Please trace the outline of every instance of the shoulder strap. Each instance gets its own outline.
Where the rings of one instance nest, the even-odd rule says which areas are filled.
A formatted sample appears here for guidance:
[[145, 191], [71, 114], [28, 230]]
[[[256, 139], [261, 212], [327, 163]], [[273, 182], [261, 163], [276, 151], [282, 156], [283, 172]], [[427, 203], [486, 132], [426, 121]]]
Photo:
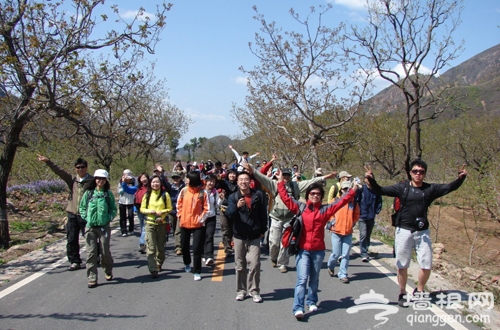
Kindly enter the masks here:
[[162, 195], [161, 195], [165, 208], [167, 207], [166, 194], [166, 192], [164, 191], [162, 191]]
[[410, 183], [408, 180], [404, 182], [404, 188], [401, 200], [400, 201], [400, 206], [399, 210], [401, 210], [404, 205], [406, 204], [407, 199], [410, 188]]

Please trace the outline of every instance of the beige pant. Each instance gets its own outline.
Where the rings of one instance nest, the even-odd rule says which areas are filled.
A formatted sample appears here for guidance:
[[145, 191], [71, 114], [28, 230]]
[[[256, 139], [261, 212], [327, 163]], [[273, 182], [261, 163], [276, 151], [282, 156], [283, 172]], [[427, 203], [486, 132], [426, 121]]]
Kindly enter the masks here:
[[146, 235], [146, 250], [147, 254], [148, 268], [150, 272], [157, 271], [157, 267], [163, 265], [165, 258], [165, 249], [166, 231], [165, 224], [161, 224], [155, 225], [147, 223], [145, 229]]
[[113, 259], [110, 250], [110, 242], [111, 230], [109, 226], [102, 228], [98, 227], [90, 228], [86, 228], [86, 234], [85, 236], [86, 242], [87, 260], [86, 265], [88, 282], [97, 282], [98, 277], [97, 272], [97, 260], [99, 252], [101, 256], [101, 265], [106, 274], [111, 274], [113, 266]]
[[247, 292], [251, 295], [260, 294], [260, 270], [261, 266], [260, 257], [260, 238], [252, 240], [243, 240], [234, 238], [234, 249], [235, 265], [237, 288], [237, 293], [242, 292], [245, 296]]

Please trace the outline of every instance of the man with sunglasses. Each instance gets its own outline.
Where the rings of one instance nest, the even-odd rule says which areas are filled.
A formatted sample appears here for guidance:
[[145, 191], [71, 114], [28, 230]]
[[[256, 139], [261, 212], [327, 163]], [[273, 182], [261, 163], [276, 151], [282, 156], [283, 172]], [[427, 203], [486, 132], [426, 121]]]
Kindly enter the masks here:
[[68, 215], [66, 227], [67, 239], [67, 256], [70, 263], [69, 271], [74, 271], [80, 269], [82, 261], [80, 255], [79, 234], [80, 232], [84, 233], [86, 223], [81, 217], [79, 213], [79, 204], [84, 193], [88, 188], [94, 178], [87, 171], [87, 161], [81, 158], [77, 159], [74, 164], [76, 172], [76, 176], [73, 176], [54, 163], [48, 158], [38, 154], [38, 160], [47, 164], [51, 170], [61, 178], [67, 184], [70, 191], [68, 198], [68, 205], [66, 210]]
[[398, 197], [402, 203], [396, 227], [395, 245], [397, 277], [400, 290], [398, 298], [398, 305], [402, 307], [409, 307], [406, 291], [407, 272], [411, 259], [413, 250], [415, 250], [420, 268], [417, 287], [413, 292], [413, 296], [423, 295], [424, 288], [430, 276], [432, 265], [432, 250], [429, 227], [429, 223], [427, 219], [428, 208], [434, 200], [458, 189], [466, 178], [467, 172], [464, 165], [458, 172], [458, 179], [448, 184], [431, 184], [424, 182], [427, 169], [427, 165], [424, 161], [417, 159], [410, 164], [411, 180], [390, 186], [382, 187], [378, 185], [374, 178], [371, 167], [366, 167], [366, 176], [374, 192], [386, 196]]

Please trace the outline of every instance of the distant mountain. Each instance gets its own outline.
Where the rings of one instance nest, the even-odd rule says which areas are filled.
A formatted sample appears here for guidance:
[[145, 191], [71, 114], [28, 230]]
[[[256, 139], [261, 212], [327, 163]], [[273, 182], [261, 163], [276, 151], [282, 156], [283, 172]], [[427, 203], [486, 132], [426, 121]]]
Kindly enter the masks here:
[[[437, 78], [433, 79], [432, 84], [439, 86], [443, 84], [452, 84], [455, 86], [449, 90], [449, 93], [461, 97], [460, 102], [461, 106], [469, 109], [473, 111], [482, 111], [480, 110], [500, 112], [500, 44], [476, 55], [455, 67], [450, 69]], [[404, 97], [400, 90], [394, 86], [390, 86], [369, 99], [367, 103], [367, 111], [371, 113], [386, 112], [392, 112], [401, 107], [404, 103]]]

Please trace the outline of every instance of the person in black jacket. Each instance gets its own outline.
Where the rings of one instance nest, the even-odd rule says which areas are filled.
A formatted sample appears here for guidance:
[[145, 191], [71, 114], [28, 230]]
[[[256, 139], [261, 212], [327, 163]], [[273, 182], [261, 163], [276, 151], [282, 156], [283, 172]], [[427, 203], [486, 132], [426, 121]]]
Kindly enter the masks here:
[[232, 246], [233, 236], [233, 223], [230, 217], [226, 216], [226, 211], [228, 204], [228, 199], [231, 194], [238, 190], [238, 186], [236, 181], [237, 173], [235, 169], [229, 169], [227, 173], [226, 179], [222, 180], [217, 180], [216, 188], [219, 192], [220, 199], [222, 199], [221, 212], [219, 216], [220, 220], [221, 230], [222, 236], [222, 240], [224, 247], [224, 251], [226, 254], [226, 258], [232, 255], [234, 251]]
[[397, 276], [400, 291], [398, 299], [399, 306], [408, 307], [406, 294], [407, 272], [411, 259], [413, 250], [415, 250], [420, 268], [417, 287], [413, 292], [413, 296], [422, 295], [426, 284], [430, 276], [432, 265], [432, 249], [430, 237], [429, 224], [427, 217], [428, 208], [434, 200], [447, 194], [459, 188], [465, 179], [467, 174], [464, 165], [458, 172], [458, 179], [448, 184], [431, 184], [424, 182], [427, 169], [427, 165], [424, 161], [417, 159], [410, 164], [411, 181], [400, 183], [390, 186], [382, 187], [375, 181], [372, 170], [368, 167], [365, 175], [375, 193], [387, 196], [398, 197], [402, 203], [396, 226], [395, 245]]
[[[260, 295], [260, 238], [264, 237], [267, 227], [267, 212], [266, 203], [262, 191], [250, 189], [250, 175], [246, 172], [240, 172], [237, 177], [238, 191], [229, 196], [226, 217], [232, 218], [233, 224], [234, 245], [235, 257], [235, 265], [237, 285], [237, 293], [236, 300], [240, 301], [244, 300], [247, 293], [252, 297], [253, 301], [259, 303], [263, 301]], [[249, 271], [247, 277], [247, 264], [249, 264]], [[247, 288], [247, 280], [248, 282], [248, 291]]]

